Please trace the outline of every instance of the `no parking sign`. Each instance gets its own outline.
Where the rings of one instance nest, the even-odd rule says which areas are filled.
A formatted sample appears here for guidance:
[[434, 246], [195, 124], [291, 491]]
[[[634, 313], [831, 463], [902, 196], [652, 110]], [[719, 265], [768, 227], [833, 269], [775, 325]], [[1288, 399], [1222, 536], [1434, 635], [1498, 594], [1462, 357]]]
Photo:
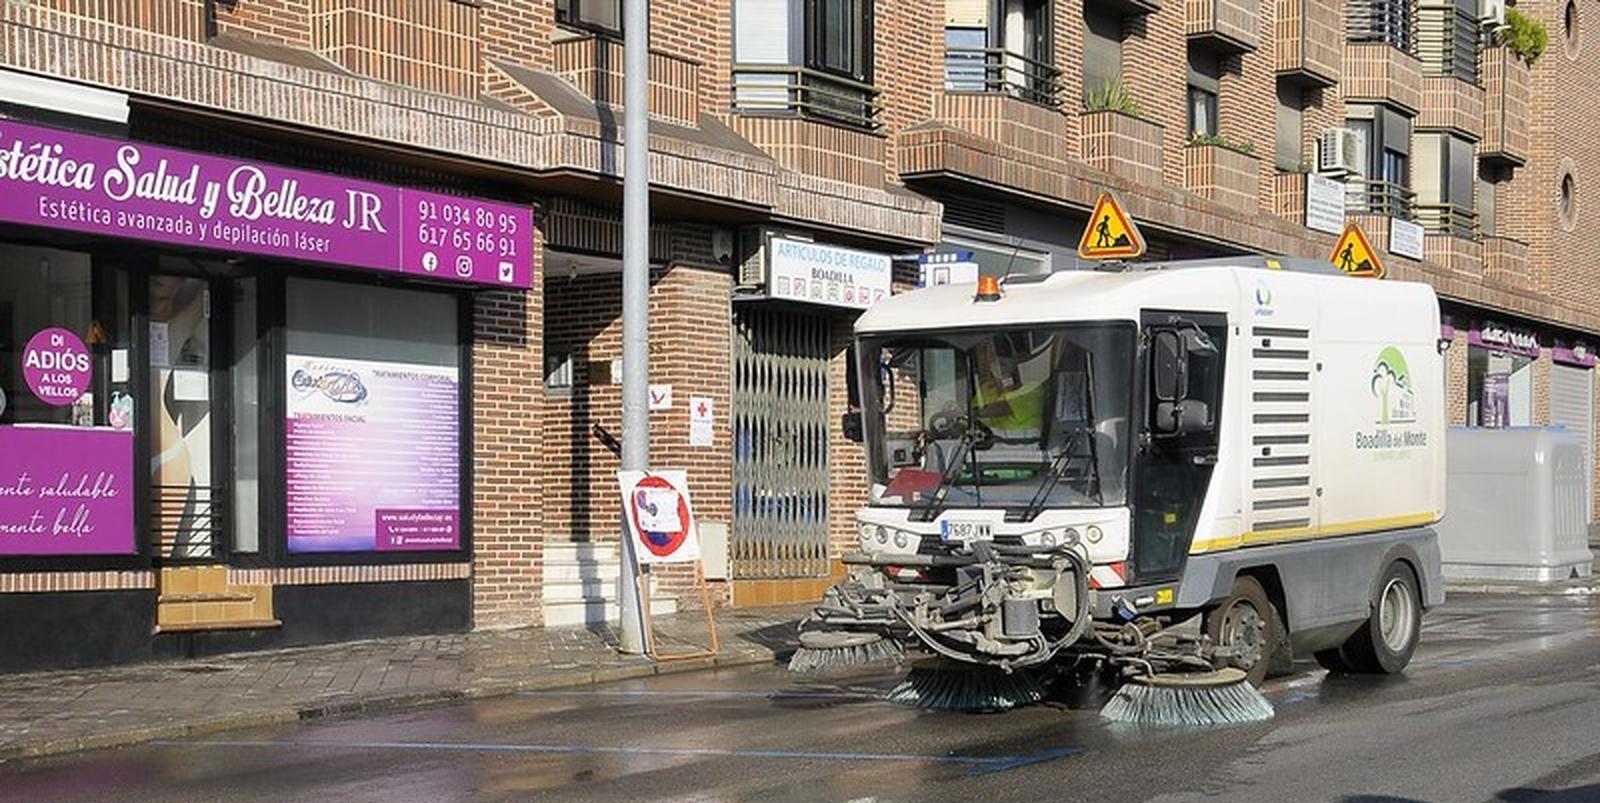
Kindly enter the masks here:
[[618, 478], [622, 494], [625, 518], [638, 562], [642, 564], [657, 564], [694, 562], [700, 558], [697, 529], [684, 470], [668, 470], [645, 473], [641, 471], [618, 471]]

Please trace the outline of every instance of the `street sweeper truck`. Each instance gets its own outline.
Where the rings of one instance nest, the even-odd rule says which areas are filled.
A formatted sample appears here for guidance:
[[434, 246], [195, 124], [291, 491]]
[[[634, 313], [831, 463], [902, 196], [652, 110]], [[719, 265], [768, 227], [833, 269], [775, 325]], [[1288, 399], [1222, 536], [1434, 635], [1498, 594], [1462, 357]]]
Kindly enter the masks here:
[[849, 571], [803, 624], [792, 668], [802, 671], [908, 657], [928, 671], [894, 693], [905, 701], [937, 707], [1001, 708], [1038, 699], [1049, 681], [1183, 687], [1244, 686], [1301, 653], [1342, 672], [1396, 673], [1406, 665], [1418, 641], [1421, 615], [1444, 600], [1434, 525], [1444, 513], [1444, 374], [1437, 299], [1427, 284], [1345, 277], [1328, 263], [1289, 258], [1241, 257], [1059, 272], [920, 289], [876, 303], [855, 325], [858, 408], [844, 417], [846, 436], [864, 442], [871, 498], [857, 514], [858, 550], [844, 556]]

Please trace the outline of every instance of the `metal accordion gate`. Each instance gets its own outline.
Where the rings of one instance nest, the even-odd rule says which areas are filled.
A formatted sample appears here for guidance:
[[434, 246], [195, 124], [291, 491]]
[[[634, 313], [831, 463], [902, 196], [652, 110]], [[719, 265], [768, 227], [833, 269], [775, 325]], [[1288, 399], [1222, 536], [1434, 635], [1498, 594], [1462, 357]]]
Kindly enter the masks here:
[[762, 307], [736, 306], [734, 317], [732, 396], [733, 467], [732, 474], [734, 511], [730, 542], [731, 571], [735, 580], [819, 577], [828, 575], [828, 378], [830, 339], [828, 320], [825, 316]]

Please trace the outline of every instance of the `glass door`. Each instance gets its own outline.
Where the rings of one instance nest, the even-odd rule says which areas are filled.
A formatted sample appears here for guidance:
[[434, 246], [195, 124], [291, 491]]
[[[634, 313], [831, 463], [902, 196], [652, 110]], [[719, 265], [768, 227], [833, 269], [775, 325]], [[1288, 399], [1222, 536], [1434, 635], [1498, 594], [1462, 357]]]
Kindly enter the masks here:
[[214, 561], [220, 553], [227, 493], [217, 477], [217, 420], [213, 396], [214, 358], [212, 316], [212, 281], [205, 276], [155, 274], [149, 278], [148, 354], [150, 383], [150, 448], [151, 528], [153, 551], [158, 561]]

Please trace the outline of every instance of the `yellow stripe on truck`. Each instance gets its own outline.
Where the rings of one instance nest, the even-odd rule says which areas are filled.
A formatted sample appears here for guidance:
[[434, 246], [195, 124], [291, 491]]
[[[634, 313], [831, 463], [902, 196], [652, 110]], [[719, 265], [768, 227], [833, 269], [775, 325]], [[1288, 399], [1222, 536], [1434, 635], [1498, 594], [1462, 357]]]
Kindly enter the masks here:
[[1381, 518], [1325, 525], [1318, 527], [1302, 527], [1246, 533], [1194, 542], [1191, 547], [1190, 555], [1248, 546], [1289, 542], [1319, 538], [1389, 530], [1435, 523], [1439, 518], [1434, 512], [1402, 516]]

